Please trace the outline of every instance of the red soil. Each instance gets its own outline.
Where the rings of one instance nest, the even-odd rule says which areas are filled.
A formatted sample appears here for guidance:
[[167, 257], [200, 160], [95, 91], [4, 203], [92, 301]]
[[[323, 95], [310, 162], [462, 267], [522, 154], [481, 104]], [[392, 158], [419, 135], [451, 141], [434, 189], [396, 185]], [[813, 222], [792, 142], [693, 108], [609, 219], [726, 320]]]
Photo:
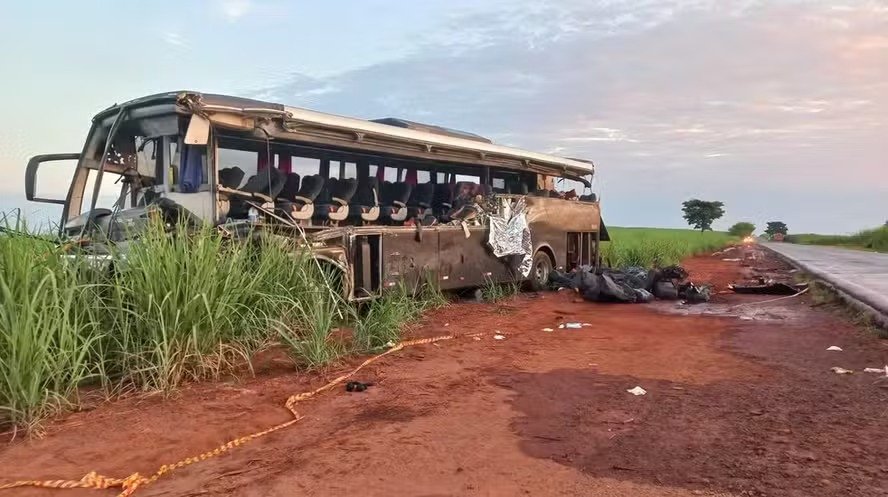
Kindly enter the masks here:
[[[856, 370], [888, 364], [887, 345], [822, 308], [812, 309], [807, 296], [765, 305], [773, 318], [765, 321], [675, 313], [676, 303], [645, 305], [592, 304], [564, 292], [522, 296], [502, 305], [459, 303], [432, 313], [412, 330], [412, 336], [483, 333], [479, 340], [469, 337], [411, 348], [378, 361], [357, 377], [377, 384], [364, 393], [348, 393], [338, 388], [299, 406], [305, 418], [292, 427], [239, 448], [226, 455], [182, 469], [137, 492], [137, 496], [184, 495], [267, 496], [271, 495], [490, 496], [539, 495], [637, 496], [733, 495], [806, 496], [888, 495], [888, 383], [872, 374], [836, 375], [829, 370], [834, 365]], [[289, 395], [319, 386], [350, 367], [343, 365], [325, 375], [296, 374], [282, 361], [271, 358], [255, 377], [229, 383], [193, 385], [173, 399], [145, 395], [103, 404], [90, 411], [72, 414], [50, 425], [45, 439], [17, 442], [0, 449], [0, 474], [4, 478], [79, 478], [90, 470], [118, 478], [136, 472], [144, 473], [291, 417], [281, 405]], [[686, 265], [695, 281], [713, 281], [718, 289], [743, 276], [740, 264], [706, 256], [690, 259]], [[0, 495], [47, 496], [115, 495], [111, 490], [0, 490]], [[717, 294], [714, 310], [767, 298]], [[579, 330], [558, 330], [557, 324], [572, 321], [592, 324]], [[636, 397], [625, 391], [637, 385], [647, 389], [647, 395]], [[780, 268], [780, 262], [768, 259], [757, 264]], [[826, 352], [829, 345], [842, 346], [844, 352]], [[496, 331], [507, 338], [494, 341]]]

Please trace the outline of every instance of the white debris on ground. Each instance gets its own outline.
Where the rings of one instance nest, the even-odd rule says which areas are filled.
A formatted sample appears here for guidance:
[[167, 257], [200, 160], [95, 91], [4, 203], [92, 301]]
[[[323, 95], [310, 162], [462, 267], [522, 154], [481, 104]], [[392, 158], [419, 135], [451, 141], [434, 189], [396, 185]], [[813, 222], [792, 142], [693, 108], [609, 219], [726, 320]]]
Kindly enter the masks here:
[[565, 323], [558, 326], [559, 329], [580, 329], [582, 328], [582, 324], [578, 322], [568, 322], [570, 323]]
[[888, 365], [887, 365], [883, 368], [872, 368], [868, 367], [863, 370], [866, 373], [874, 373], [879, 374], [884, 373], [885, 377], [888, 377]]
[[832, 371], [837, 374], [852, 374], [853, 372], [854, 371], [850, 370], [840, 367], [832, 367], [831, 370]]
[[500, 334], [496, 334], [492, 337], [496, 340], [504, 340], [506, 337], [504, 335]]
[[641, 396], [646, 394], [647, 392], [646, 390], [639, 386], [635, 387], [626, 391], [636, 396]]
[[843, 349], [837, 346], [831, 346], [826, 349], [828, 351], [842, 351]]
[[555, 330], [551, 328], [543, 328], [542, 331], [547, 332], [552, 332]]

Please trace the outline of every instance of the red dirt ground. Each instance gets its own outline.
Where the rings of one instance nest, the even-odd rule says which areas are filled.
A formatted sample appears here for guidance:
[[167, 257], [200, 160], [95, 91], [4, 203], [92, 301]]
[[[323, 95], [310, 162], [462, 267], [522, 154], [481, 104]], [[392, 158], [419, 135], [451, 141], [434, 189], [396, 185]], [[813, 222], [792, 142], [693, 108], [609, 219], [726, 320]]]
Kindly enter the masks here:
[[[358, 378], [377, 383], [366, 392], [349, 394], [338, 388], [299, 406], [304, 418], [294, 426], [234, 450], [226, 455], [182, 469], [137, 492], [136, 496], [274, 496], [306, 495], [513, 496], [517, 495], [652, 496], [727, 495], [766, 496], [888, 496], [888, 382], [873, 374], [834, 375], [833, 365], [856, 370], [888, 364], [888, 345], [822, 307], [812, 308], [808, 296], [757, 306], [733, 307], [770, 297], [717, 294], [714, 302], [688, 311], [671, 302], [648, 305], [591, 304], [561, 292], [522, 296], [500, 306], [461, 302], [430, 314], [410, 332], [414, 336], [483, 333], [479, 340], [468, 337], [407, 349], [372, 364]], [[282, 405], [287, 396], [320, 385], [349, 368], [346, 364], [325, 375], [299, 375], [273, 359], [256, 377], [245, 381], [191, 386], [174, 399], [134, 397], [70, 415], [50, 425], [45, 439], [19, 442], [0, 449], [1, 478], [78, 478], [90, 470], [118, 478], [139, 470], [141, 474], [291, 417]], [[719, 290], [751, 270], [707, 255], [686, 261], [694, 281], [713, 281]], [[114, 495], [114, 491], [29, 489], [0, 492], [0, 497]], [[579, 330], [558, 330], [557, 325], [568, 320], [592, 324]], [[769, 258], [757, 262], [758, 267], [781, 268], [780, 262]], [[636, 397], [625, 391], [637, 385], [647, 389], [647, 395]], [[843, 352], [826, 352], [829, 345], [842, 346]]]

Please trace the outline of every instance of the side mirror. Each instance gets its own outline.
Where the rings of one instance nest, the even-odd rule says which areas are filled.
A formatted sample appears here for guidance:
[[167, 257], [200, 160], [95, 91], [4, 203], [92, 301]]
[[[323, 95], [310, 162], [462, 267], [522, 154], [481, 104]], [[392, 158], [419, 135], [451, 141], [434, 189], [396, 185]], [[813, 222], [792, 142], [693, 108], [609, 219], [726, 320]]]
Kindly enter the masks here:
[[[56, 154], [38, 155], [31, 158], [26, 166], [25, 179], [25, 189], [26, 199], [29, 201], [64, 205], [66, 202], [65, 198], [58, 199], [39, 197], [35, 195], [38, 168], [45, 162], [60, 161], [77, 161], [80, 157], [80, 153], [68, 153], [66, 154]], [[71, 171], [73, 177], [74, 168]]]

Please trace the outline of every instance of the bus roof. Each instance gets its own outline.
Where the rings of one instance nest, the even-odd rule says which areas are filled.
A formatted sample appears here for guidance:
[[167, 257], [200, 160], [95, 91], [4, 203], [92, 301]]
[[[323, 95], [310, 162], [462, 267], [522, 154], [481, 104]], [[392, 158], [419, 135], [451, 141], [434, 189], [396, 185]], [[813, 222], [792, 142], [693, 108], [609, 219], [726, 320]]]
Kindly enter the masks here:
[[[566, 158], [494, 144], [489, 140], [476, 134], [394, 118], [386, 118], [373, 121], [342, 116], [279, 104], [232, 96], [185, 91], [160, 94], [136, 99], [121, 105], [138, 106], [174, 100], [178, 103], [210, 113], [271, 114], [280, 116], [285, 127], [304, 134], [314, 131], [321, 137], [325, 137], [324, 131], [349, 132], [356, 142], [369, 142], [376, 139], [385, 144], [412, 146], [420, 145], [430, 153], [438, 152], [440, 160], [474, 162], [466, 156], [478, 157], [478, 163], [489, 163], [495, 161], [508, 161], [508, 167], [535, 170], [544, 170], [548, 173], [567, 172], [580, 176], [594, 172], [594, 165], [591, 161]], [[103, 117], [119, 106], [114, 106], [100, 113], [98, 117]], [[404, 149], [398, 147], [392, 154], [404, 153]]]

